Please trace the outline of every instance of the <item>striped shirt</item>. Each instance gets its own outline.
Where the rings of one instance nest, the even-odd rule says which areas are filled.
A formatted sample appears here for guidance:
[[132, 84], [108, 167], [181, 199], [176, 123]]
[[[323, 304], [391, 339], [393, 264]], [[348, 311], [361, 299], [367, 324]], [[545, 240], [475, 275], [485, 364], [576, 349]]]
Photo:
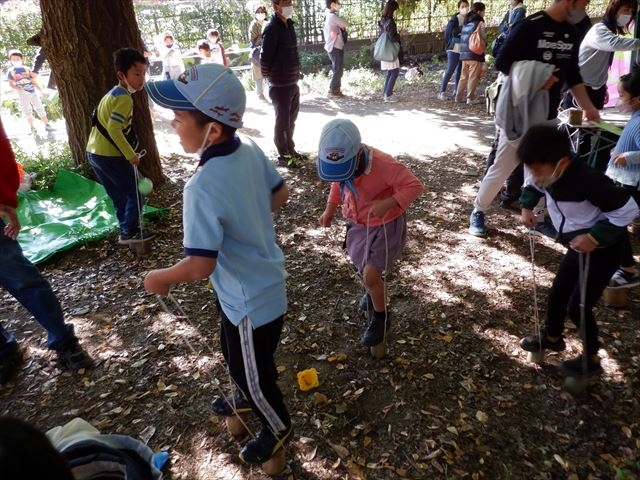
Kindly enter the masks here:
[[117, 146], [117, 148], [105, 137], [98, 131], [97, 127], [92, 127], [87, 146], [87, 152], [103, 156], [112, 157], [123, 157], [127, 159], [131, 159], [136, 155], [131, 145], [127, 141], [124, 135], [129, 133], [131, 129], [133, 110], [133, 101], [126, 89], [118, 85], [111, 89], [101, 100], [97, 109], [97, 117], [100, 123], [108, 133]]
[[[622, 153], [635, 152], [640, 151], [640, 111], [635, 111], [624, 129], [613, 151], [611, 158], [612, 160]], [[634, 186], [640, 189], [640, 164], [638, 164], [638, 159], [637, 154], [630, 154], [627, 159], [627, 166], [623, 167], [617, 166], [610, 161], [605, 174], [612, 179], [624, 185]]]

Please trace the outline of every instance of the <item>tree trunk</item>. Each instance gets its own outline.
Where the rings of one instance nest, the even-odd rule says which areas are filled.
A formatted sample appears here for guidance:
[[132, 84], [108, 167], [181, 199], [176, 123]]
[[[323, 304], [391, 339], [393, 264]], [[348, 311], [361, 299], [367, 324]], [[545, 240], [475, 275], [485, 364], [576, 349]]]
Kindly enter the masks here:
[[[135, 17], [132, 0], [40, 0], [43, 23], [40, 40], [56, 80], [68, 133], [71, 151], [76, 164], [86, 162], [86, 145], [91, 127], [90, 123], [91, 113], [105, 93], [118, 82], [113, 66], [112, 53], [120, 47], [133, 47], [143, 52], [142, 40]], [[147, 97], [143, 91], [133, 95], [134, 101], [133, 127], [142, 146], [147, 152], [140, 165], [140, 170], [158, 186], [164, 180], [150, 115]]]

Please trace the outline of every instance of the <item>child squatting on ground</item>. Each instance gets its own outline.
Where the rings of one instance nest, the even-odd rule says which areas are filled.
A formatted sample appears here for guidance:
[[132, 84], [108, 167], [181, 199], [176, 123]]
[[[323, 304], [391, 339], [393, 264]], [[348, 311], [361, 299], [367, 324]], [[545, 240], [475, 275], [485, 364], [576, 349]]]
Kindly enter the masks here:
[[143, 89], [147, 65], [147, 60], [141, 52], [131, 48], [122, 48], [113, 53], [114, 65], [119, 83], [115, 86], [101, 99], [92, 120], [93, 124], [87, 146], [88, 161], [113, 202], [120, 229], [119, 244], [130, 244], [153, 238], [154, 234], [150, 231], [140, 229], [140, 216], [144, 201], [138, 190], [135, 169], [140, 163], [140, 157], [134, 149], [135, 137], [132, 133], [133, 99], [130, 95]]
[[563, 336], [565, 316], [568, 308], [569, 317], [578, 327], [580, 323], [580, 305], [579, 264], [581, 255], [590, 255], [588, 275], [586, 282], [585, 311], [586, 353], [588, 357], [587, 372], [583, 372], [582, 357], [563, 362], [562, 366], [567, 374], [576, 377], [584, 374], [593, 375], [601, 373], [597, 326], [592, 309], [620, 263], [622, 242], [627, 234], [626, 228], [638, 214], [639, 208], [627, 190], [616, 186], [602, 173], [582, 162], [572, 158], [569, 137], [554, 126], [532, 126], [523, 137], [517, 151], [518, 158], [530, 171], [531, 179], [524, 188], [520, 198], [523, 225], [530, 228], [534, 226], [536, 219], [532, 211], [542, 196], [546, 197], [547, 208], [553, 224], [557, 231], [559, 241], [568, 247], [561, 261], [549, 293], [546, 323], [539, 336], [535, 334], [522, 339], [520, 345], [524, 350], [536, 352], [547, 349], [559, 352], [566, 348]]
[[35, 132], [34, 119], [32, 109], [35, 109], [44, 124], [47, 131], [52, 131], [53, 129], [49, 122], [43, 105], [36, 89], [44, 95], [42, 89], [36, 80], [37, 74], [23, 66], [23, 56], [21, 52], [15, 49], [10, 51], [8, 56], [12, 66], [8, 70], [7, 77], [10, 87], [18, 92], [19, 100], [23, 116], [26, 118], [32, 131]]
[[346, 249], [363, 280], [367, 293], [360, 303], [360, 309], [369, 310], [369, 324], [361, 340], [364, 345], [371, 347], [381, 343], [390, 326], [385, 287], [382, 276], [401, 255], [406, 239], [406, 209], [424, 190], [423, 185], [406, 167], [387, 154], [361, 143], [360, 132], [354, 123], [346, 119], [334, 119], [324, 126], [321, 133], [317, 166], [318, 175], [323, 181], [332, 182], [326, 207], [319, 219], [320, 226], [327, 227], [331, 225], [338, 206], [342, 205], [343, 216], [348, 220], [346, 239]]
[[217, 294], [221, 326], [221, 348], [232, 379], [241, 394], [231, 398], [219, 398], [213, 402], [214, 412], [228, 415], [243, 410], [248, 405], [262, 422], [262, 428], [256, 437], [245, 444], [239, 455], [247, 463], [262, 463], [278, 453], [291, 434], [291, 421], [276, 381], [278, 376], [273, 357], [278, 344], [287, 307], [285, 284], [284, 256], [277, 244], [271, 213], [284, 205], [288, 198], [288, 189], [282, 178], [260, 148], [251, 140], [235, 133], [242, 123], [246, 100], [244, 88], [230, 69], [218, 64], [205, 64], [190, 68], [178, 79], [145, 84], [145, 88], [154, 102], [175, 112], [172, 124], [186, 153], [196, 153], [201, 157], [197, 169], [185, 186], [183, 214], [185, 258], [172, 267], [150, 271], [144, 279], [145, 288], [154, 294], [167, 295], [173, 284], [198, 281], [209, 277]]

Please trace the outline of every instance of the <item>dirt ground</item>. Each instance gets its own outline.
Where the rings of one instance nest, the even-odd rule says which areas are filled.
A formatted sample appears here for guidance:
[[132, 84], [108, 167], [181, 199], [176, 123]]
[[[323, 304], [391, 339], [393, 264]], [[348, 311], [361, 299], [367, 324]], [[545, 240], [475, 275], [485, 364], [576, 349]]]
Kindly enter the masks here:
[[[319, 185], [312, 162], [299, 170], [281, 170], [292, 192], [288, 205], [274, 217], [288, 272], [289, 313], [277, 355], [280, 382], [295, 425], [295, 437], [286, 450], [290, 468], [284, 478], [311, 480], [366, 479], [637, 479], [640, 474], [640, 294], [631, 291], [628, 309], [597, 308], [605, 376], [584, 394], [574, 397], [563, 390], [559, 362], [580, 353], [580, 341], [569, 321], [567, 352], [550, 355], [545, 366], [530, 365], [518, 345], [519, 338], [535, 331], [533, 287], [528, 238], [516, 214], [496, 207], [489, 214], [490, 235], [484, 240], [467, 235], [469, 213], [494, 129], [482, 106], [467, 107], [435, 100], [436, 88], [424, 82], [400, 85], [398, 104], [385, 104], [376, 96], [336, 101], [304, 94], [296, 134], [299, 151], [315, 153], [321, 126], [333, 117], [350, 117], [361, 129], [363, 141], [398, 157], [425, 183], [427, 191], [409, 208], [409, 238], [404, 258], [388, 276], [393, 330], [387, 357], [376, 361], [358, 341], [366, 323], [355, 306], [363, 290], [341, 247], [344, 225], [340, 220], [329, 230], [316, 225], [329, 188]], [[168, 181], [156, 190], [149, 203], [169, 209], [169, 214], [152, 226], [159, 234], [150, 257], [140, 260], [116, 244], [115, 236], [57, 256], [41, 268], [55, 289], [83, 344], [97, 361], [96, 369], [81, 375], [58, 371], [45, 345], [43, 332], [7, 294], [1, 294], [0, 318], [18, 337], [27, 358], [16, 382], [0, 389], [1, 413], [19, 416], [46, 430], [80, 415], [106, 433], [124, 433], [144, 438], [154, 450], [167, 449], [171, 456], [165, 479], [264, 479], [260, 469], [243, 466], [238, 459], [239, 444], [228, 437], [222, 421], [211, 414], [210, 400], [230, 387], [218, 345], [218, 322], [212, 293], [205, 283], [175, 286], [173, 293], [189, 318], [171, 316], [142, 287], [143, 272], [171, 264], [182, 257], [181, 189], [196, 165], [193, 159], [178, 155], [181, 148], [167, 127], [170, 114], [162, 113], [156, 123]], [[272, 107], [250, 97], [243, 131], [272, 154]], [[563, 248], [545, 238], [536, 242], [536, 275], [543, 319], [547, 292]], [[321, 385], [313, 392], [300, 392], [295, 373], [312, 367], [317, 369]]]

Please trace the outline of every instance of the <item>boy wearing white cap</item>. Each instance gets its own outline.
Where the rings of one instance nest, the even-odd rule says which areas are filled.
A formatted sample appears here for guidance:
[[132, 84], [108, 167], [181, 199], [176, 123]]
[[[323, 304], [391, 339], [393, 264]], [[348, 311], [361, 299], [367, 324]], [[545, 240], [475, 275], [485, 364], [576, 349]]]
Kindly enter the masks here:
[[422, 183], [403, 165], [387, 154], [361, 143], [360, 132], [352, 121], [345, 119], [334, 119], [325, 125], [321, 133], [317, 166], [318, 174], [321, 179], [332, 183], [326, 207], [319, 219], [320, 226], [329, 227], [340, 204], [343, 215], [348, 221], [346, 237], [346, 250], [362, 277], [367, 293], [361, 302], [360, 308], [369, 310], [369, 324], [360, 341], [366, 346], [372, 347], [382, 343], [391, 323], [386, 307], [386, 293], [382, 276], [400, 256], [406, 239], [406, 209], [424, 190]]
[[271, 213], [285, 204], [288, 198], [288, 189], [281, 176], [259, 147], [251, 140], [235, 133], [242, 123], [246, 100], [244, 88], [230, 69], [216, 64], [206, 64], [190, 68], [177, 79], [145, 84], [148, 94], [158, 105], [174, 110], [175, 117], [172, 124], [186, 153], [197, 153], [200, 158], [197, 170], [185, 186], [183, 214], [185, 258], [171, 267], [150, 271], [144, 279], [145, 288], [152, 293], [166, 295], [174, 283], [198, 281], [209, 277], [217, 294], [221, 324], [221, 348], [232, 378], [240, 393], [236, 398], [217, 399], [213, 406], [217, 412], [226, 407], [232, 415], [239, 411], [241, 404], [246, 410], [251, 409], [261, 420], [262, 428], [256, 437], [245, 444], [240, 453], [241, 458], [248, 463], [262, 463], [281, 452], [282, 445], [291, 436], [291, 421], [276, 381], [278, 376], [273, 356], [279, 340], [287, 307], [283, 253], [277, 245]]

